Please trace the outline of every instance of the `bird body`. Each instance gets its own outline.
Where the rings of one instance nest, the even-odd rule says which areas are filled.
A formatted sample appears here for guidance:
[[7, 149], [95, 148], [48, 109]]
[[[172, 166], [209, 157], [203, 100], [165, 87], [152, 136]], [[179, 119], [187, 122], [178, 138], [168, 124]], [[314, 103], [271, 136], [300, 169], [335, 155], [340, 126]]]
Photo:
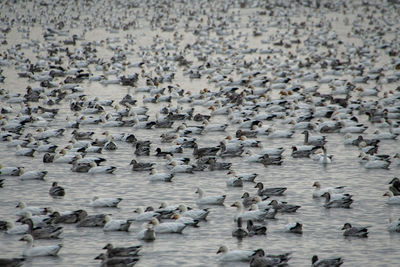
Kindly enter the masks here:
[[234, 220], [237, 221], [239, 217], [240, 218], [244, 221], [250, 220], [257, 221], [262, 221], [269, 215], [269, 211], [267, 210], [263, 210], [255, 209], [257, 210], [244, 211], [243, 205], [240, 201], [236, 201], [230, 206], [235, 207], [237, 207], [237, 211], [235, 215]]
[[57, 182], [53, 182], [52, 186], [49, 191], [49, 194], [54, 197], [64, 196], [65, 194], [65, 189], [63, 187], [59, 186]]
[[356, 237], [367, 237], [368, 235], [368, 231], [367, 227], [352, 226], [350, 223], [345, 223], [342, 229], [343, 231], [344, 229], [343, 235], [347, 237], [349, 236]]
[[32, 215], [43, 215], [47, 213], [47, 208], [37, 207], [31, 206], [27, 206], [25, 203], [25, 202], [20, 201], [17, 205], [16, 207], [20, 209], [19, 210], [17, 213], [17, 215], [22, 216], [24, 213], [29, 211]]
[[174, 177], [174, 174], [172, 173], [161, 173], [163, 172], [157, 173], [153, 168], [150, 173], [150, 176], [148, 177], [149, 181], [155, 182], [160, 181], [167, 182], [171, 182]]
[[23, 173], [20, 177], [21, 180], [43, 180], [46, 175], [47, 175], [48, 171], [26, 171], [28, 172], [23, 172]]
[[141, 230], [137, 235], [137, 238], [141, 240], [150, 241], [152, 241], [156, 239], [156, 235], [154, 229], [147, 225], [145, 229]]
[[131, 224], [132, 222], [132, 220], [120, 220], [112, 219], [111, 216], [107, 215], [105, 217], [105, 222], [106, 222], [102, 229], [105, 231], [124, 231], [128, 232]]
[[17, 267], [22, 266], [25, 260], [24, 258], [0, 258], [0, 266], [7, 267]]
[[250, 262], [251, 257], [254, 253], [254, 251], [250, 250], [230, 250], [225, 246], [221, 246], [217, 252], [217, 254], [221, 253], [221, 255], [219, 259], [219, 261], [223, 262], [242, 261]]
[[24, 234], [28, 233], [29, 229], [29, 226], [24, 224], [22, 225], [14, 225], [14, 223], [12, 222], [7, 222], [6, 225], [7, 230], [6, 231], [7, 234], [14, 235], [14, 234], [17, 235]]
[[92, 167], [88, 170], [88, 173], [93, 174], [97, 174], [101, 173], [112, 174], [117, 168], [114, 166], [97, 166], [95, 162], [90, 162], [90, 164], [88, 164]]
[[314, 182], [313, 187], [315, 187], [315, 189], [313, 193], [313, 198], [318, 198], [323, 196], [323, 194], [328, 192], [335, 193], [343, 193], [344, 191], [344, 186], [333, 187], [329, 187], [321, 188], [321, 184], [318, 182]]
[[195, 202], [199, 205], [223, 205], [224, 201], [225, 201], [226, 195], [216, 196], [204, 196], [204, 191], [200, 188], [198, 187], [195, 192], [199, 194], [199, 198]]
[[317, 255], [314, 255], [312, 258], [312, 267], [339, 267], [343, 262], [342, 258], [335, 258], [323, 259], [319, 259]]
[[388, 196], [388, 198], [386, 202], [387, 204], [392, 205], [400, 205], [400, 195], [396, 195], [395, 197], [391, 191], [386, 192], [383, 196]]
[[19, 240], [22, 241], [26, 241], [28, 242], [26, 247], [23, 252], [23, 256], [25, 257], [46, 256], [56, 256], [62, 247], [62, 244], [47, 246], [33, 246], [33, 238], [30, 234], [26, 234]]
[[285, 226], [285, 231], [288, 232], [297, 234], [301, 234], [303, 233], [302, 228], [302, 224], [298, 222], [294, 223], [290, 223], [286, 225]]
[[178, 210], [182, 213], [179, 213], [184, 217], [188, 217], [192, 218], [196, 220], [205, 220], [209, 214], [211, 212], [207, 209], [202, 209], [196, 210], [194, 209], [188, 210], [186, 206], [182, 204], [178, 206]]
[[114, 247], [111, 243], [107, 243], [109, 244], [102, 248], [107, 250], [107, 253], [106, 253], [109, 258], [117, 257], [134, 256], [138, 255], [138, 254], [140, 251], [142, 246], [141, 245], [126, 247]]
[[400, 219], [396, 220], [393, 221], [391, 219], [390, 222], [388, 226], [388, 231], [391, 232], [395, 232], [400, 233]]
[[324, 207], [329, 208], [350, 208], [350, 206], [353, 202], [352, 198], [351, 200], [352, 195], [346, 194], [330, 194], [330, 192], [325, 192], [322, 196], [326, 198], [326, 203], [325, 201]]
[[150, 221], [154, 228], [154, 230], [157, 234], [160, 233], [183, 233], [181, 232], [185, 229], [187, 225], [183, 223], [177, 222], [166, 222], [160, 223], [157, 218], [153, 217]]
[[150, 221], [153, 217], [157, 217], [161, 216], [161, 214], [157, 212], [153, 211], [146, 211], [144, 212], [142, 208], [138, 207], [139, 208], [136, 208], [134, 212], [139, 214], [133, 219], [136, 221]]
[[263, 249], [257, 249], [253, 254], [250, 261], [250, 267], [257, 267], [282, 266], [286, 266], [288, 261], [289, 261], [290, 257], [289, 258], [290, 253], [287, 253], [279, 255], [265, 255], [265, 253]]
[[117, 207], [117, 206], [122, 200], [122, 198], [100, 198], [96, 196], [95, 196], [89, 204], [90, 206], [95, 207]]
[[17, 176], [21, 175], [22, 169], [22, 167], [3, 167], [1, 164], [0, 166], [0, 176]]
[[263, 183], [259, 182], [258, 182], [255, 187], [256, 188], [258, 188], [257, 194], [260, 196], [276, 196], [281, 195], [288, 189], [285, 187], [265, 188], [264, 187]]

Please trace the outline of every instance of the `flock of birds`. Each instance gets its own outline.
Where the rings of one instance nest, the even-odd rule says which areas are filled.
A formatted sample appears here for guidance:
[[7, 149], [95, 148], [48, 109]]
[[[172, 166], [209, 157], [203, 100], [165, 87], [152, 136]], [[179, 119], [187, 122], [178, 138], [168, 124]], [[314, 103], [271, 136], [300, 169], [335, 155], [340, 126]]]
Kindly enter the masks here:
[[[267, 221], [274, 220], [276, 215], [301, 212], [301, 205], [279, 200], [282, 195], [291, 194], [287, 187], [268, 187], [265, 178], [254, 172], [240, 172], [231, 161], [239, 158], [242, 164], [281, 167], [285, 166], [285, 157], [306, 159], [324, 167], [335, 163], [335, 156], [328, 153], [331, 136], [340, 135], [344, 145], [354, 148], [359, 156], [353, 160], [367, 169], [395, 169], [400, 167], [400, 153], [385, 154], [378, 151], [382, 143], [389, 142], [395, 146], [400, 132], [400, 74], [399, 17], [393, 16], [400, 7], [395, 1], [375, 5], [365, 2], [298, 1], [294, 2], [262, 1], [101, 1], [103, 5], [89, 1], [78, 7], [67, 1], [20, 1], [17, 8], [7, 1], [0, 4], [1, 10], [10, 10], [10, 15], [1, 15], [0, 100], [0, 146], [28, 165], [17, 162], [6, 165], [2, 158], [0, 166], [0, 191], [6, 194], [12, 179], [19, 178], [23, 183], [38, 180], [45, 184], [50, 173], [47, 169], [35, 169], [26, 159], [40, 159], [45, 166], [69, 166], [70, 174], [78, 176], [84, 173], [96, 176], [118, 173], [120, 167], [108, 164], [108, 159], [118, 156], [121, 147], [131, 147], [131, 157], [126, 163], [138, 179], [146, 179], [157, 187], [197, 173], [226, 173], [227, 194], [208, 195], [200, 185], [196, 189], [198, 209], [185, 204], [138, 207], [130, 219], [117, 219], [108, 213], [91, 214], [79, 207], [71, 211], [54, 210], [49, 202], [45, 207], [37, 207], [20, 201], [14, 214], [0, 220], [0, 230], [7, 235], [21, 235], [20, 240], [28, 243], [20, 258], [0, 258], [0, 266], [21, 266], [27, 258], [38, 256], [56, 256], [68, 244], [40, 245], [40, 239], [63, 239], [63, 224], [74, 224], [78, 227], [100, 227], [105, 232], [115, 231], [130, 232], [136, 223], [142, 224], [136, 236], [139, 242], [156, 242], [159, 235], [175, 233], [181, 234], [189, 227], [201, 229], [200, 223], [208, 224], [207, 217], [224, 205], [232, 188], [252, 188], [228, 205], [235, 208], [233, 236], [239, 239], [267, 235]], [[243, 261], [253, 266], [283, 266], [291, 263], [292, 252], [269, 256], [262, 248], [230, 250], [225, 244], [216, 249], [219, 262]], [[143, 245], [115, 248], [110, 242], [97, 257], [102, 266], [132, 266], [139, 262]], [[326, 209], [340, 208], [349, 209], [356, 199], [340, 185], [325, 187], [315, 180], [312, 198], [322, 198]], [[123, 196], [94, 196], [87, 206], [97, 210], [117, 208]], [[400, 179], [388, 176], [387, 205], [400, 205]], [[356, 226], [344, 221], [342, 230], [345, 237], [368, 238], [368, 226]], [[66, 198], [69, 193], [62, 180], [49, 182], [49, 195], [55, 199]], [[311, 266], [339, 266], [346, 261], [341, 257], [323, 259], [310, 255]], [[268, 142], [274, 140], [290, 140], [296, 134], [304, 135], [304, 142], [286, 147], [265, 147]], [[303, 235], [303, 222], [288, 222], [282, 231]], [[131, 33], [147, 31], [152, 34], [148, 45], [140, 45], [140, 37]], [[387, 226], [390, 232], [400, 232], [400, 219], [395, 219]], [[100, 28], [110, 37], [99, 39], [87, 37]], [[22, 93], [14, 88], [13, 77], [27, 84]], [[292, 9], [313, 19], [305, 20], [291, 18]], [[338, 34], [335, 24], [342, 24], [350, 31]], [[347, 16], [348, 8], [365, 14]], [[327, 17], [314, 17], [314, 9]], [[101, 94], [91, 91], [95, 87], [101, 87]]]

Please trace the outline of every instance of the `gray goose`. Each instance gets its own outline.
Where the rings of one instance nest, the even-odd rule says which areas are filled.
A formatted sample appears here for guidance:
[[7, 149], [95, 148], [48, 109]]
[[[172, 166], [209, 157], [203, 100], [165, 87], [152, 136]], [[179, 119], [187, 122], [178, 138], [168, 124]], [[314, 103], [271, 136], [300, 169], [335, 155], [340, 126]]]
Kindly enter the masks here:
[[36, 227], [34, 228], [32, 220], [28, 218], [24, 218], [20, 223], [27, 224], [29, 227], [28, 233], [32, 235], [35, 239], [55, 239], [59, 238], [60, 234], [62, 234], [63, 230], [63, 228], [59, 226], [51, 225], [46, 226], [42, 227]]
[[110, 258], [117, 257], [136, 256], [140, 250], [142, 246], [141, 245], [126, 247], [115, 247], [110, 243], [109, 243], [102, 249], [106, 249], [107, 251], [106, 255]]
[[259, 182], [258, 182], [254, 188], [258, 188], [257, 194], [260, 196], [278, 196], [283, 194], [287, 189], [286, 187], [280, 187], [268, 188], [264, 188], [264, 187], [263, 183]]
[[49, 194], [53, 197], [57, 197], [66, 195], [65, 194], [65, 189], [63, 187], [59, 186], [57, 182], [53, 182], [52, 186], [49, 191]]
[[319, 259], [317, 255], [314, 255], [312, 258], [312, 267], [337, 267], [344, 263], [343, 262], [342, 258], [337, 258], [323, 259]]

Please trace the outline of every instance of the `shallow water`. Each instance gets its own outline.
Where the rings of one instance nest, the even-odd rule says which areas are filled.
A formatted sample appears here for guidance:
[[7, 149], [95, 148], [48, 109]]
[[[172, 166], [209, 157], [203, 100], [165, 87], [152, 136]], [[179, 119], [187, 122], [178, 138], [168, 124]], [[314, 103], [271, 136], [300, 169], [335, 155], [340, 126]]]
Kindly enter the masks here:
[[[243, 188], [226, 187], [227, 171], [207, 171], [190, 174], [176, 174], [172, 183], [151, 183], [147, 181], [148, 172], [132, 172], [129, 164], [132, 159], [155, 162], [157, 171], [166, 171], [165, 159], [154, 157], [156, 147], [169, 148], [169, 143], [162, 143], [159, 137], [166, 129], [135, 130], [130, 127], [104, 128], [100, 126], [82, 125], [78, 131], [95, 131], [95, 137], [101, 138], [105, 130], [115, 133], [133, 133], [138, 140], [152, 140], [151, 157], [136, 157], [131, 144], [116, 141], [118, 149], [114, 151], [105, 151], [100, 155], [108, 160], [101, 165], [112, 165], [118, 167], [114, 174], [91, 174], [70, 172], [70, 164], [46, 164], [42, 162], [43, 153], [36, 152], [34, 158], [14, 156], [15, 148], [7, 148], [7, 142], [0, 142], [0, 161], [3, 166], [24, 166], [26, 170], [48, 170], [45, 181], [22, 181], [17, 177], [5, 177], [4, 188], [0, 188], [0, 220], [17, 220], [15, 205], [21, 200], [33, 206], [48, 206], [61, 211], [84, 209], [90, 214], [109, 213], [116, 219], [128, 219], [134, 217], [133, 211], [136, 207], [157, 206], [165, 200], [169, 205], [183, 203], [197, 209], [195, 189], [199, 185], [208, 195], [227, 194], [225, 206], [210, 207], [211, 211], [206, 222], [201, 222], [199, 228], [186, 227], [183, 234], [159, 234], [154, 242], [141, 242], [135, 237], [142, 227], [142, 223], [133, 223], [130, 232], [105, 232], [100, 228], [77, 228], [73, 225], [64, 225], [63, 239], [57, 240], [40, 240], [35, 243], [41, 245], [62, 243], [63, 247], [58, 257], [41, 257], [26, 260], [26, 266], [94, 266], [99, 264], [95, 259], [106, 243], [122, 246], [142, 244], [141, 258], [136, 266], [215, 266], [220, 264], [216, 253], [220, 245], [226, 245], [231, 249], [250, 249], [263, 248], [270, 254], [292, 252], [290, 266], [308, 266], [314, 253], [321, 258], [340, 256], [344, 258], [344, 266], [394, 266], [400, 259], [398, 249], [400, 234], [392, 234], [387, 231], [388, 219], [400, 217], [400, 206], [388, 206], [383, 195], [392, 177], [399, 174], [399, 166], [392, 165], [389, 170], [367, 170], [358, 161], [359, 150], [355, 147], [343, 145], [344, 135], [339, 133], [327, 133], [327, 153], [334, 155], [332, 164], [323, 166], [307, 158], [293, 159], [290, 154], [292, 146], [302, 144], [303, 140], [302, 130], [297, 130], [291, 139], [270, 139], [260, 134], [257, 138], [265, 148], [285, 147], [283, 165], [265, 167], [261, 164], [246, 162], [245, 158], [226, 158], [221, 161], [231, 162], [235, 172], [254, 172], [258, 174], [256, 181], [263, 182], [266, 187], [288, 187], [285, 195], [276, 199], [302, 206], [295, 214], [278, 214], [276, 220], [267, 220], [267, 235], [250, 237], [239, 240], [230, 235], [236, 224], [232, 221], [236, 210], [229, 206], [246, 191], [252, 194], [256, 192], [253, 183], [245, 183]], [[314, 181], [320, 181], [323, 187], [344, 185], [347, 192], [353, 195], [354, 202], [350, 209], [324, 209], [322, 200], [312, 198]], [[134, 89], [117, 85], [102, 85], [96, 82], [85, 81], [80, 85], [90, 100], [97, 96], [101, 99], [112, 99], [117, 102], [128, 92], [132, 93], [139, 106], [146, 93], [135, 93]], [[147, 19], [140, 16], [138, 28], [129, 31], [135, 38], [134, 53], [127, 58], [133, 62], [139, 60], [139, 46], [151, 44], [154, 36], [159, 33], [161, 39], [173, 40], [173, 33], [150, 30]], [[255, 14], [256, 8], [239, 9], [237, 4], [230, 9], [241, 12], [241, 20], [235, 32], [242, 31], [249, 34], [247, 44], [251, 47], [263, 47], [260, 41], [277, 32], [279, 28], [271, 27], [260, 37], [252, 37], [250, 28], [246, 27], [247, 16]], [[0, 86], [14, 93], [24, 93], [27, 85], [39, 86], [38, 82], [18, 78], [16, 69], [12, 66], [2, 67], [6, 80]], [[198, 80], [191, 80], [182, 74], [183, 68], [178, 66], [173, 83], [195, 94], [204, 87], [214, 91], [219, 90], [204, 77]], [[17, 241], [20, 237], [0, 233], [0, 257], [19, 257], [25, 244]], [[234, 136], [238, 125], [230, 124], [226, 131], [195, 136], [200, 147], [216, 145], [228, 135]], [[368, 239], [344, 238], [340, 229], [345, 222], [370, 227]], [[342, 21], [345, 15], [333, 12], [324, 14], [321, 10], [308, 19], [318, 21], [325, 16], [329, 18], [340, 17], [334, 28], [340, 39], [354, 41], [345, 36], [351, 26], [345, 26]], [[67, 118], [73, 118], [68, 101], [64, 100], [54, 107], [60, 108], [60, 112], [50, 124], [52, 128], [64, 128]], [[85, 34], [85, 41], [98, 41], [117, 36], [123, 41], [126, 32], [111, 33], [102, 26]], [[117, 208], [93, 208], [87, 205], [93, 196], [124, 198]], [[382, 140], [379, 146], [379, 153], [392, 155], [398, 151], [398, 140]], [[66, 190], [66, 195], [58, 199], [53, 198], [47, 193], [53, 181], [58, 181]], [[303, 235], [282, 232], [287, 223], [297, 221], [303, 223]], [[24, 41], [14, 26], [7, 36], [7, 48]], [[61, 147], [66, 146], [70, 142], [72, 129], [66, 129], [63, 137], [48, 139]], [[154, 120], [156, 114], [166, 103], [147, 104], [149, 120]], [[369, 126], [364, 137], [372, 137], [376, 127], [367, 120], [366, 115], [357, 115], [361, 123]], [[179, 26], [184, 39], [179, 46], [192, 42], [197, 38], [189, 32], [184, 32], [182, 22]], [[284, 124], [278, 119], [262, 122], [277, 129], [289, 129], [291, 125]], [[31, 38], [43, 41], [41, 27], [37, 26], [31, 29]], [[97, 55], [109, 60], [113, 52], [101, 46]], [[225, 116], [217, 115], [211, 118], [211, 123], [230, 123]], [[195, 105], [195, 113], [209, 114], [208, 106]], [[389, 58], [382, 53], [375, 66], [384, 66]], [[175, 155], [193, 158], [192, 149], [184, 149], [184, 153]], [[23, 49], [26, 56], [34, 60], [35, 54], [29, 49]], [[20, 108], [19, 104], [11, 104], [15, 111], [8, 117], [15, 117]], [[388, 91], [400, 84], [383, 84], [383, 90]], [[69, 35], [82, 32], [83, 28], [78, 26], [70, 30]], [[125, 74], [140, 72], [139, 68], [126, 69]], [[279, 97], [279, 90], [267, 93], [273, 98]], [[230, 263], [225, 266], [247, 266], [248, 263]], [[321, 85], [319, 92], [328, 92], [328, 86]], [[22, 133], [35, 132], [37, 128], [26, 128]], [[316, 82], [302, 82], [306, 87], [317, 84]], [[256, 53], [245, 57], [249, 59], [260, 56]], [[308, 18], [301, 16], [293, 20], [303, 21]], [[394, 33], [388, 33], [385, 38], [393, 39]], [[145, 85], [145, 79], [140, 78], [138, 85]], [[91, 65], [90, 70], [95, 74], [100, 74]], [[235, 72], [231, 75], [235, 79], [241, 76]], [[173, 128], [179, 127], [180, 122], [174, 122]], [[352, 79], [351, 74], [339, 78]], [[188, 125], [199, 124], [193, 121], [187, 121]], [[369, 82], [367, 87], [375, 86], [375, 82]], [[0, 105], [9, 106], [3, 99]], [[177, 100], [173, 99], [172, 106], [176, 106]], [[113, 109], [106, 106], [107, 113]], [[256, 153], [260, 148], [250, 149]], [[347, 15], [350, 19], [354, 19], [354, 15]], [[23, 9], [15, 9], [23, 14]], [[56, 37], [62, 41], [66, 37]], [[179, 104], [185, 108], [189, 104]], [[212, 57], [222, 56], [213, 53]], [[287, 51], [295, 49], [281, 48]], [[147, 71], [153, 68], [143, 67]], [[314, 71], [321, 73], [321, 69]]]

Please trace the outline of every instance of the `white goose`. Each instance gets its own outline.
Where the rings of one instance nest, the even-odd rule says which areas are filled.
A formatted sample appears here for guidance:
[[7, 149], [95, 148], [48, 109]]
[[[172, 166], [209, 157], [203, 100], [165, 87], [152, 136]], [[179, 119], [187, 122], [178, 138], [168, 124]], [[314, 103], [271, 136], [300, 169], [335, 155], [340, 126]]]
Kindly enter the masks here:
[[117, 206], [122, 200], [122, 198], [100, 198], [96, 196], [95, 196], [89, 204], [89, 206], [96, 207], [117, 207]]
[[165, 202], [161, 202], [158, 210], [157, 211], [157, 212], [162, 213], [171, 213], [177, 210], [179, 210], [179, 205], [169, 205]]
[[70, 153], [66, 153], [68, 152], [64, 149], [63, 149], [59, 152], [60, 153], [56, 155], [54, 161], [53, 159], [53, 163], [66, 163], [70, 164], [74, 161], [77, 160], [77, 156], [80, 154]]
[[148, 178], [151, 181], [158, 181], [171, 182], [171, 181], [174, 176], [174, 174], [170, 173], [156, 173], [155, 169], [152, 169]]
[[391, 232], [395, 232], [400, 233], [400, 217], [398, 220], [394, 220], [390, 219], [388, 227], [388, 231]]
[[196, 220], [192, 218], [188, 217], [184, 217], [179, 214], [180, 213], [175, 213], [172, 217], [172, 219], [176, 222], [196, 227], [198, 226], [199, 220]]
[[318, 162], [321, 164], [326, 165], [326, 164], [330, 164], [332, 161], [331, 162], [331, 157], [328, 156], [325, 146], [322, 146], [322, 148], [323, 152], [321, 157], [320, 157]]
[[271, 208], [270, 204], [272, 200], [265, 200], [263, 201], [260, 196], [256, 196], [252, 198], [252, 200], [258, 207], [258, 209], [262, 210]]
[[253, 151], [249, 150], [244, 154], [250, 155], [247, 157], [247, 161], [250, 162], [260, 162], [263, 158], [264, 160], [264, 154], [255, 154]]
[[254, 182], [255, 178], [259, 175], [256, 173], [237, 173], [233, 170], [231, 170], [226, 174], [231, 174], [235, 177], [237, 178], [241, 178], [242, 181], [250, 182]]
[[32, 180], [36, 179], [39, 180], [43, 180], [45, 176], [46, 176], [48, 172], [46, 171], [27, 171], [26, 173], [24, 169], [21, 169], [22, 176], [21, 174], [20, 179], [23, 180]]
[[153, 211], [148, 211], [144, 212], [142, 208], [140, 207], [137, 208], [133, 211], [138, 214], [134, 219], [136, 221], [150, 221], [153, 217], [157, 217], [162, 215], [161, 214], [157, 212]]
[[365, 157], [362, 159], [366, 159], [366, 163], [364, 165], [365, 168], [368, 169], [388, 169], [391, 162], [386, 160], [374, 159], [369, 157]]
[[[278, 205], [279, 205], [277, 200], [272, 200], [269, 206], [264, 209], [260, 209], [258, 205], [253, 203], [254, 204], [251, 204], [248, 210], [248, 212], [259, 212], [260, 216], [262, 216], [264, 220], [265, 219], [275, 219], [275, 217], [278, 211]], [[282, 202], [281, 204], [283, 204]], [[275, 204], [272, 204], [273, 203]]]
[[247, 137], [243, 135], [241, 136], [239, 137], [241, 138], [238, 138], [239, 143], [244, 147], [259, 147], [261, 144], [261, 142], [257, 140], [253, 139], [247, 139]]
[[269, 128], [268, 130], [269, 133], [267, 137], [270, 138], [291, 138], [294, 133], [294, 131], [292, 130], [275, 130], [271, 128]]
[[24, 234], [28, 233], [29, 227], [27, 224], [17, 225], [16, 225], [11, 221], [7, 221], [6, 226], [7, 230], [6, 231], [7, 234], [13, 235], [17, 235]]
[[313, 187], [315, 187], [315, 189], [313, 193], [313, 198], [317, 198], [322, 197], [323, 194], [329, 192], [331, 192], [335, 194], [343, 193], [344, 191], [344, 186], [333, 187], [329, 187], [321, 188], [321, 184], [317, 181], [315, 183], [314, 181]]
[[242, 221], [252, 220], [253, 221], [263, 221], [268, 212], [266, 211], [261, 210], [257, 209], [257, 210], [244, 211], [244, 207], [242, 203], [240, 201], [236, 201], [230, 206], [232, 207], [236, 207], [237, 209], [237, 211], [234, 217], [234, 219], [236, 222], [239, 217], [242, 218]]
[[193, 210], [188, 210], [186, 206], [182, 204], [181, 203], [178, 207], [178, 209], [181, 213], [179, 214], [184, 217], [188, 217], [192, 218], [196, 220], [205, 220], [208, 215], [211, 212], [207, 209]]
[[25, 202], [21, 201], [15, 207], [20, 209], [17, 213], [18, 216], [21, 216], [27, 211], [31, 212], [32, 215], [37, 215], [46, 214], [47, 212], [47, 208], [45, 208], [30, 206], [28, 207]]
[[387, 204], [394, 205], [400, 205], [400, 195], [396, 196], [395, 197], [391, 191], [387, 191], [383, 196], [387, 196], [389, 197], [386, 202]]
[[154, 230], [150, 225], [146, 223], [145, 228], [140, 231], [137, 235], [137, 238], [141, 240], [148, 241], [152, 241], [156, 239], [156, 234]]
[[387, 132], [382, 132], [378, 130], [377, 130], [373, 133], [375, 134], [373, 138], [375, 139], [384, 140], [392, 139], [396, 139], [399, 134], [397, 133], [392, 133], [391, 131]]
[[106, 215], [104, 219], [106, 223], [105, 224], [103, 228], [104, 231], [124, 231], [128, 232], [131, 224], [132, 222], [132, 220], [118, 220], [112, 219], [110, 215]]
[[101, 173], [112, 174], [116, 169], [116, 167], [114, 166], [97, 166], [95, 162], [90, 162], [89, 164], [91, 167], [88, 172], [88, 173], [93, 174], [97, 174]]
[[220, 256], [219, 261], [227, 262], [234, 261], [250, 261], [251, 258], [254, 253], [254, 251], [250, 250], [229, 250], [227, 246], [223, 245], [224, 246], [220, 246], [217, 252], [217, 254], [221, 253], [222, 255]]
[[21, 145], [17, 145], [17, 149], [15, 153], [16, 156], [28, 156], [33, 157], [34, 152], [35, 154], [35, 149], [31, 148], [29, 148], [21, 147]]
[[243, 181], [241, 177], [239, 177], [233, 176], [235, 177], [231, 177], [226, 180], [226, 182], [227, 186], [236, 187], [243, 187]]
[[48, 144], [44, 144], [43, 141], [39, 141], [38, 144], [38, 146], [36, 150], [39, 152], [54, 152], [57, 147], [56, 145], [50, 143]]
[[[228, 142], [225, 140], [229, 138], [227, 137], [227, 138], [220, 142], [221, 147], [224, 147], [225, 150], [223, 151], [228, 152], [233, 152], [241, 150], [244, 146], [240, 140], [231, 140]], [[230, 136], [228, 137], [231, 138]]]
[[[7, 143], [7, 147], [17, 147], [19, 145], [21, 147], [26, 147], [32, 142], [27, 140], [14, 139], [10, 136], [7, 136], [6, 139]], [[33, 139], [32, 141], [34, 141], [34, 139], [32, 137], [29, 139]], [[28, 147], [33, 148], [35, 147], [30, 147], [30, 146]]]
[[225, 131], [225, 130], [228, 126], [228, 124], [211, 124], [206, 120], [204, 121], [203, 122], [204, 128], [204, 132], [210, 132], [221, 131]]
[[47, 208], [48, 212], [48, 214], [46, 215], [31, 215], [33, 214], [29, 211], [25, 211], [21, 213], [20, 218], [19, 220], [26, 219], [31, 219], [34, 225], [37, 225], [45, 221], [45, 220], [50, 218], [50, 214], [53, 212], [51, 208]]
[[285, 149], [283, 147], [273, 148], [263, 148], [263, 146], [261, 146], [262, 150], [261, 150], [260, 154], [267, 154], [271, 157], [277, 157], [281, 156]]
[[5, 167], [0, 164], [0, 176], [17, 176], [21, 175], [21, 173], [22, 167]]
[[150, 220], [150, 225], [151, 223], [154, 227], [154, 231], [158, 234], [159, 233], [183, 233], [181, 232], [185, 229], [187, 225], [183, 223], [177, 222], [168, 222], [160, 223], [158, 219], [154, 217]]
[[196, 202], [198, 206], [199, 205], [223, 205], [224, 201], [225, 201], [226, 195], [216, 196], [204, 196], [204, 191], [200, 188], [198, 186], [195, 192], [195, 193], [199, 194], [199, 197]]
[[170, 164], [174, 167], [169, 171], [173, 174], [176, 173], [192, 173], [193, 171], [193, 166], [191, 165], [184, 164], [180, 164], [177, 162], [173, 160]]
[[25, 257], [46, 256], [56, 256], [62, 247], [62, 244], [53, 245], [49, 246], [33, 246], [33, 238], [30, 234], [26, 234], [19, 240], [22, 241], [27, 241], [27, 245], [23, 252], [23, 256]]

